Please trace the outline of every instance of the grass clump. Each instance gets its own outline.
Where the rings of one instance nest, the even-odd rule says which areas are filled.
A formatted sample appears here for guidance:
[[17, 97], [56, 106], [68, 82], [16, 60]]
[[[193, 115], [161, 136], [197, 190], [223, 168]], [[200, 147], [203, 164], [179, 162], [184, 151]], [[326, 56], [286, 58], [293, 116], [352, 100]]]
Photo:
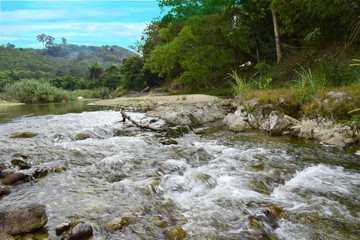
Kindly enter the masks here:
[[17, 101], [25, 103], [41, 103], [58, 102], [71, 100], [71, 96], [65, 91], [57, 88], [52, 85], [48, 82], [44, 80], [26, 79], [14, 83], [11, 85], [7, 85], [4, 90], [4, 97], [8, 100], [13, 101]]

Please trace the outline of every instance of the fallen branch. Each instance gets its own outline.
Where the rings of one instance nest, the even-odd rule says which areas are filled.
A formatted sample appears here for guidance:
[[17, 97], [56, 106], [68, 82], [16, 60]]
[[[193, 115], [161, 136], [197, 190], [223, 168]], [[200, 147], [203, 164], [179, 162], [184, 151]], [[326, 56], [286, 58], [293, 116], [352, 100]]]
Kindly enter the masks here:
[[131, 122], [137, 126], [141, 128], [148, 129], [154, 131], [163, 131], [165, 130], [161, 128], [151, 127], [152, 126], [142, 124], [132, 119], [131, 118], [124, 110], [121, 110], [121, 112], [123, 119], [122, 121], [125, 122], [126, 118], [127, 119]]

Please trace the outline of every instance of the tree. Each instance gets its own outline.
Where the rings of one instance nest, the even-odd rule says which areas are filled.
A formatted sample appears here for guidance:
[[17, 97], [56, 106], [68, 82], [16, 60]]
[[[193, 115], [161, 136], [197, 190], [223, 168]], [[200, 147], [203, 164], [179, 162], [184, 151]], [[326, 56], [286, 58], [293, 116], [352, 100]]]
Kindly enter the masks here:
[[62, 37], [62, 43], [65, 47], [67, 43], [67, 42], [66, 38]]
[[54, 45], [55, 38], [49, 35], [48, 35], [45, 40], [46, 40], [46, 42], [45, 46], [48, 48]]
[[97, 63], [96, 63], [92, 65], [88, 68], [90, 75], [90, 79], [93, 80], [93, 85], [96, 87], [102, 87], [101, 84], [102, 86], [100, 79], [101, 76], [104, 71], [102, 67]]
[[47, 35], [43, 33], [39, 35], [36, 36], [38, 37], [36, 37], [38, 41], [42, 42], [43, 46], [44, 49], [45, 47], [45, 43], [47, 40]]
[[13, 49], [15, 48], [15, 45], [10, 43], [7, 43], [6, 48]]
[[126, 89], [133, 90], [140, 90], [144, 89], [146, 83], [145, 81], [144, 74], [142, 70], [144, 64], [142, 58], [138, 56], [127, 58], [121, 68], [122, 78], [122, 84]]

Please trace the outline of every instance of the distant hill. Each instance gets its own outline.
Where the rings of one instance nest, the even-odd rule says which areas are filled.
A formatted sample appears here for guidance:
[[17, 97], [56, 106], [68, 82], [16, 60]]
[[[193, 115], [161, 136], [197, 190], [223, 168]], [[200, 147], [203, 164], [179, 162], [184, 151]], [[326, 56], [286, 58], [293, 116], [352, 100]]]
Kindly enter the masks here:
[[72, 75], [78, 77], [84, 77], [87, 73], [88, 67], [95, 63], [99, 63], [103, 68], [107, 68], [113, 65], [121, 66], [124, 59], [136, 55], [135, 53], [121, 47], [115, 46], [104, 46], [100, 47], [90, 46], [82, 46], [71, 44], [56, 44], [46, 49], [17, 48], [13, 49], [4, 47], [0, 47], [0, 72], [9, 71], [39, 71], [52, 73], [58, 76]]

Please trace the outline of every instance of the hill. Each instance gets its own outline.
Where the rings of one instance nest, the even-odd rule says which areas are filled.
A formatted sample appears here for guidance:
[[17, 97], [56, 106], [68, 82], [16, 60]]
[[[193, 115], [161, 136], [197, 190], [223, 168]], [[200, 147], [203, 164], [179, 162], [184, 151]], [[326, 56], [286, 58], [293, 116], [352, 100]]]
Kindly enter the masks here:
[[57, 44], [45, 49], [17, 48], [10, 48], [0, 47], [0, 72], [19, 71], [30, 71], [34, 72], [39, 71], [54, 74], [58, 76], [65, 76], [69, 75], [77, 77], [85, 77], [88, 71], [88, 69], [92, 64], [99, 63], [103, 68], [107, 68], [113, 65], [122, 65], [123, 60], [132, 56], [136, 56], [135, 53], [121, 47], [115, 46], [104, 46], [100, 47], [90, 46], [82, 46], [71, 44]]

